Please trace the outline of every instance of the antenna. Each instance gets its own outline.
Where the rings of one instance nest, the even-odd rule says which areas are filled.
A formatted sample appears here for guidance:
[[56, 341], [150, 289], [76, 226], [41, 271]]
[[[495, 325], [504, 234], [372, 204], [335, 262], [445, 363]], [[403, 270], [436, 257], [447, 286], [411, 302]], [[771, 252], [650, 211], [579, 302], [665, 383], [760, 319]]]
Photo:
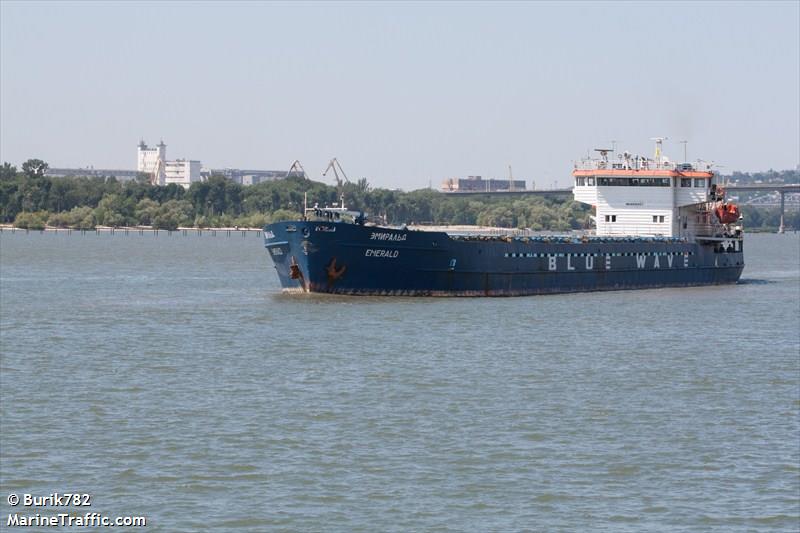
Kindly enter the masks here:
[[678, 142], [684, 145], [684, 156], [683, 161], [684, 163], [688, 162], [687, 155], [687, 148], [688, 140], [681, 140]]
[[612, 147], [611, 151], [612, 153], [616, 152], [616, 145], [618, 141], [616, 140], [610, 140]]

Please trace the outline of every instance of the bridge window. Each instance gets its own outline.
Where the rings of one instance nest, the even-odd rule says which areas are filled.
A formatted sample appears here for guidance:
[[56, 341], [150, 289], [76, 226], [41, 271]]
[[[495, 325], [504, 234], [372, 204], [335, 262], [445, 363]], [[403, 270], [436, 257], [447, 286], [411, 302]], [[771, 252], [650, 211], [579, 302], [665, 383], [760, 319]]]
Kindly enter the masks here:
[[660, 223], [664, 223], [665, 221], [665, 217], [664, 215], [660, 215], [659, 217], [659, 221]]
[[692, 179], [690, 178], [681, 178], [681, 187], [691, 187], [692, 185]]
[[[670, 187], [670, 178], [613, 178], [601, 177], [597, 179], [597, 185], [602, 186], [647, 186]], [[691, 187], [691, 179], [689, 179], [690, 185]]]
[[585, 178], [583, 177], [576, 177], [575, 182], [576, 180], [576, 186], [584, 186], [585, 184]]
[[699, 188], [705, 188], [706, 184], [706, 180], [702, 178], [695, 178], [694, 183], [694, 187]]
[[652, 222], [655, 223], [658, 221], [658, 217], [657, 215], [653, 215], [652, 218]]
[[587, 180], [587, 185], [590, 186], [594, 186], [595, 184], [594, 177], [588, 177]]

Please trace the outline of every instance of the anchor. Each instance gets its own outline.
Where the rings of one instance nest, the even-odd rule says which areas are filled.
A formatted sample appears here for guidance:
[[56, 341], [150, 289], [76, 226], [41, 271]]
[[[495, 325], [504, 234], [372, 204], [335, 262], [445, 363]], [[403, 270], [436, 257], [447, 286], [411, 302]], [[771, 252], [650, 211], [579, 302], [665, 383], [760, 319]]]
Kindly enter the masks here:
[[331, 260], [326, 267], [327, 278], [328, 282], [328, 286], [330, 287], [343, 275], [346, 270], [346, 265], [341, 266], [338, 270], [336, 267], [337, 258], [333, 256]]

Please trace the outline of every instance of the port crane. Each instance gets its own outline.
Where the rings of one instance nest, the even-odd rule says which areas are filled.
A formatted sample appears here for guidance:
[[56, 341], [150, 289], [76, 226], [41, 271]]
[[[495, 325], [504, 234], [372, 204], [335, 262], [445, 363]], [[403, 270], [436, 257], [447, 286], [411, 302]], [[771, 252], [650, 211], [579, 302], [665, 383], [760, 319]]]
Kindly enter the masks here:
[[288, 178], [293, 172], [298, 173], [303, 177], [307, 177], [305, 170], [299, 160], [294, 160], [286, 174]]
[[341, 191], [343, 186], [343, 182], [339, 174], [344, 178], [344, 182], [351, 183], [347, 177], [341, 165], [336, 157], [334, 157], [329, 161], [328, 165], [322, 175], [324, 178], [330, 170], [333, 170], [337, 185], [338, 189]]
[[[341, 204], [342, 208], [344, 208], [344, 194], [343, 189], [344, 182], [348, 183], [351, 183], [338, 160], [335, 156], [329, 161], [328, 165], [322, 175], [324, 178], [330, 170], [332, 170], [337, 184], [337, 191]], [[340, 177], [340, 172], [345, 181]]]
[[164, 172], [164, 164], [163, 160], [159, 157], [156, 161], [154, 168], [153, 173], [150, 179], [151, 185], [157, 186], [164, 185], [162, 182], [161, 177]]

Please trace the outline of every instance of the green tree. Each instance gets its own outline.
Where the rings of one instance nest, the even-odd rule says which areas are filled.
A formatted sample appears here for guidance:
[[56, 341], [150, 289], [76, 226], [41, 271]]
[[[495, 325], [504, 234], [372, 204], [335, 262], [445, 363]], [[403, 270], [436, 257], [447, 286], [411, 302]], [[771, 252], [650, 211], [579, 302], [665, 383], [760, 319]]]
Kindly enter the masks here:
[[283, 209], [278, 209], [271, 214], [270, 219], [271, 222], [289, 221], [298, 220], [300, 216], [300, 212]]
[[44, 211], [38, 211], [36, 212], [23, 212], [18, 214], [15, 219], [14, 224], [15, 227], [26, 229], [43, 230], [46, 225], [46, 221], [48, 217], [48, 213]]
[[150, 174], [143, 172], [137, 172], [135, 177], [134, 179], [135, 183], [142, 184], [149, 184], [152, 177]]
[[22, 211], [35, 211], [45, 209], [48, 194], [51, 183], [47, 178], [36, 176], [30, 176], [22, 181], [17, 191], [20, 196]]
[[96, 222], [93, 211], [90, 207], [86, 206], [76, 207], [70, 212], [74, 218], [72, 226], [79, 229], [87, 230], [95, 228]]
[[154, 228], [159, 229], [175, 230], [180, 226], [188, 225], [193, 219], [191, 215], [193, 210], [190, 202], [183, 200], [170, 200], [160, 206], [156, 214], [151, 221]]
[[8, 181], [16, 179], [17, 175], [17, 168], [9, 163], [5, 161], [0, 168], [0, 181]]
[[47, 163], [40, 159], [30, 159], [23, 163], [22, 168], [24, 174], [31, 178], [39, 178], [44, 177], [46, 172], [49, 167]]
[[18, 192], [19, 183], [15, 180], [0, 180], [0, 218], [2, 218], [2, 222], [6, 222], [13, 221], [18, 213], [22, 210], [20, 199]]
[[98, 225], [113, 226], [120, 226], [125, 225], [126, 221], [125, 211], [126, 207], [123, 198], [115, 194], [106, 194], [100, 201], [97, 207], [94, 211], [94, 215]]
[[134, 217], [139, 225], [152, 225], [154, 219], [158, 213], [159, 209], [159, 204], [150, 198], [143, 198], [136, 205], [134, 213]]
[[371, 188], [371, 187], [366, 177], [362, 177], [362, 178], [358, 180], [356, 184], [356, 188], [362, 193], [366, 193], [370, 192]]
[[95, 222], [92, 208], [87, 206], [76, 207], [67, 212], [56, 213], [50, 214], [46, 224], [57, 227], [67, 227], [79, 229], [91, 229], [95, 227]]

